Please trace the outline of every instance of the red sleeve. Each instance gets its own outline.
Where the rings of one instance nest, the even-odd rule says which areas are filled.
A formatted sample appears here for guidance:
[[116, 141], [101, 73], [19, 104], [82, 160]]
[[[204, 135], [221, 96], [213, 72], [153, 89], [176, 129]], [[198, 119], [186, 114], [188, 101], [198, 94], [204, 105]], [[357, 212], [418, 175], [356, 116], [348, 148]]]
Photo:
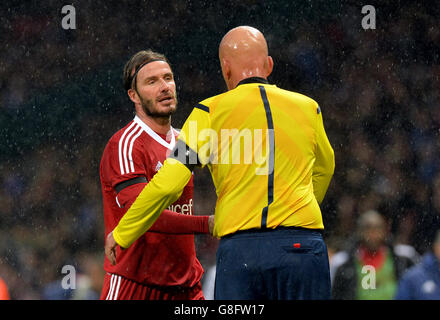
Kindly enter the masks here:
[[[149, 230], [153, 232], [173, 234], [184, 234], [205, 233], [209, 233], [208, 224], [208, 216], [196, 216], [181, 214], [168, 210], [164, 210], [156, 221]], [[139, 183], [128, 187], [120, 191], [116, 198], [119, 205], [127, 210], [132, 204], [143, 189], [147, 183]]]
[[209, 233], [208, 224], [208, 220], [209, 216], [196, 216], [181, 214], [168, 210], [164, 210], [156, 221], [148, 231], [163, 233], [180, 234]]
[[101, 174], [104, 184], [109, 188], [113, 189], [119, 184], [137, 177], [145, 177], [150, 180], [148, 169], [148, 159], [145, 155], [145, 152], [142, 148], [142, 142], [138, 138], [133, 145], [129, 144], [128, 147], [125, 143], [121, 143], [124, 141], [119, 135], [115, 135], [109, 142], [104, 151], [100, 166]]

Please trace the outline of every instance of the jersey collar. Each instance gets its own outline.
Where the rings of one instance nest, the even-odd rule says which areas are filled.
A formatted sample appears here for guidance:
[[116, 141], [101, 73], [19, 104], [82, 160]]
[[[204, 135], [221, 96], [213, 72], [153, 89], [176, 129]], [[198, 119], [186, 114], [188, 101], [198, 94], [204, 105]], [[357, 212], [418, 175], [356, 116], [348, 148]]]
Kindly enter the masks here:
[[136, 115], [133, 121], [137, 123], [143, 130], [157, 142], [164, 146], [165, 147], [171, 150], [174, 148], [175, 144], [175, 133], [174, 135], [175, 129], [171, 127], [170, 128], [170, 129], [173, 133], [171, 137], [171, 141], [169, 143], [165, 140], [152, 129], [145, 123]]
[[249, 77], [251, 78], [247, 78], [240, 81], [237, 85], [238, 86], [242, 84], [257, 83], [269, 84], [268, 80], [261, 77]]

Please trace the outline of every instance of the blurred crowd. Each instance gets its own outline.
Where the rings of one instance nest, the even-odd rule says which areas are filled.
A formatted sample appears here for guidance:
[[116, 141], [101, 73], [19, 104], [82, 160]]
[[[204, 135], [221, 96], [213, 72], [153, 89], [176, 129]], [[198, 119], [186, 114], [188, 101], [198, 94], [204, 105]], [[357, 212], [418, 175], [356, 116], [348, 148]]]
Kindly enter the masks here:
[[[280, 87], [309, 95], [320, 104], [328, 137], [335, 151], [336, 171], [322, 208], [330, 257], [351, 250], [358, 237], [361, 214], [374, 210], [384, 219], [386, 240], [390, 245], [404, 245], [414, 249], [413, 261], [430, 250], [436, 232], [440, 227], [440, 69], [440, 29], [438, 25], [439, 4], [422, 5], [409, 0], [377, 5], [376, 29], [362, 30], [362, 6], [352, 2], [317, 1], [315, 6], [281, 1], [261, 3], [251, 0], [221, 2], [196, 2], [122, 1], [111, 5], [97, 2], [75, 4], [78, 30], [62, 30], [61, 25], [61, 8], [56, 1], [47, 1], [47, 6], [28, 6], [7, 1], [1, 7], [0, 96], [3, 152], [0, 156], [0, 276], [7, 285], [11, 299], [53, 299], [96, 298], [100, 292], [104, 275], [102, 268], [104, 236], [101, 196], [98, 170], [101, 154], [107, 139], [133, 117], [131, 106], [122, 89], [122, 79], [117, 77], [110, 86], [105, 82], [91, 84], [86, 75], [119, 73], [129, 56], [141, 49], [151, 48], [167, 55], [172, 64], [178, 88], [179, 112], [173, 117], [173, 127], [179, 127], [197, 101], [225, 90], [217, 57], [217, 48], [223, 34], [232, 27], [243, 24], [255, 26], [265, 34], [276, 67], [268, 80]], [[211, 213], [216, 203], [209, 172], [200, 169], [195, 176], [195, 212], [201, 214]], [[207, 271], [214, 263], [217, 241], [207, 236], [196, 236], [196, 246], [199, 258]], [[73, 265], [87, 292], [61, 290], [62, 268], [66, 265]], [[79, 117], [67, 117], [55, 110], [61, 99], [82, 101], [85, 109], [65, 110]], [[20, 124], [31, 123], [36, 117], [41, 131], [47, 119], [47, 132], [34, 132]], [[69, 95], [65, 92], [79, 84], [85, 95]], [[35, 96], [46, 95], [47, 105], [41, 106]], [[93, 85], [104, 87], [99, 93], [86, 90]], [[63, 131], [64, 126], [74, 127], [67, 136]], [[50, 114], [61, 115], [56, 120], [50, 119]]]

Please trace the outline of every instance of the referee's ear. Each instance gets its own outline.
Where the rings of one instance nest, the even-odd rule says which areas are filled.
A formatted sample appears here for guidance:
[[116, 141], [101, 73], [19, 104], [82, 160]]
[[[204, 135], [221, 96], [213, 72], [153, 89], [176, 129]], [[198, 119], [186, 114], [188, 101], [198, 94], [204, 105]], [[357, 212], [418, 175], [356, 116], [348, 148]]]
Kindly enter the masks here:
[[269, 56], [267, 57], [266, 66], [267, 72], [266, 77], [267, 77], [272, 73], [274, 64], [273, 60], [271, 56]]
[[221, 67], [223, 76], [225, 81], [228, 81], [230, 79], [231, 75], [231, 70], [230, 66], [229, 61], [228, 62], [225, 58], [221, 59]]

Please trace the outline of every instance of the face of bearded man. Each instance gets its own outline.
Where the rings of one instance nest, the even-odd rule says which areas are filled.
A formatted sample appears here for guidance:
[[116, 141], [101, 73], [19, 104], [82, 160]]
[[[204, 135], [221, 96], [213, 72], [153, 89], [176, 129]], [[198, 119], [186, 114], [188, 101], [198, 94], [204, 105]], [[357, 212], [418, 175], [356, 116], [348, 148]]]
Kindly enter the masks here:
[[146, 115], [155, 118], [168, 118], [176, 111], [177, 105], [176, 87], [173, 74], [169, 65], [163, 61], [154, 61], [141, 68], [135, 80], [134, 90], [139, 98], [142, 109]]
[[[146, 115], [155, 118], [166, 118], [174, 114], [177, 108], [177, 101], [176, 92], [173, 93], [169, 92], [161, 95], [155, 99], [150, 99], [143, 97], [138, 93], [142, 108]], [[160, 108], [158, 105], [159, 102]]]

